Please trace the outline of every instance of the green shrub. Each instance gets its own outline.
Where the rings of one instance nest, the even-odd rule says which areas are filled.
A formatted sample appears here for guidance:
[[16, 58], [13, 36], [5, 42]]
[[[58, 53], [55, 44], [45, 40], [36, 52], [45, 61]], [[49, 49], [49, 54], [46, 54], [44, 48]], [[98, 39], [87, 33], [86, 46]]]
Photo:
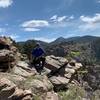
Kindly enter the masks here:
[[58, 93], [61, 98], [61, 100], [82, 100], [82, 98], [84, 98], [86, 94], [84, 89], [83, 88], [76, 85], [70, 85], [68, 91], [64, 92], [62, 92], [62, 91]]

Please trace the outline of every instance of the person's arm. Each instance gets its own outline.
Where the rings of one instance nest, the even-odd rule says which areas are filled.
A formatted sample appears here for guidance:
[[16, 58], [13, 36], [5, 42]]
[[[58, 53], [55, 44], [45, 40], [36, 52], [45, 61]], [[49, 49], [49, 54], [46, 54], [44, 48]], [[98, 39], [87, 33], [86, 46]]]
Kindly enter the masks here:
[[42, 56], [46, 56], [46, 52], [45, 51], [42, 47], [41, 49], [42, 53]]

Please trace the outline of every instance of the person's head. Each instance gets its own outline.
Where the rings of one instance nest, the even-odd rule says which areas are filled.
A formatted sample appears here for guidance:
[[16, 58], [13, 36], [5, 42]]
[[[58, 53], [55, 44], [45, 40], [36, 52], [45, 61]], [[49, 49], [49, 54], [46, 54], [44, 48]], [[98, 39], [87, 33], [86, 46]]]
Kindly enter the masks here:
[[40, 47], [40, 44], [38, 43], [36, 43], [35, 47]]

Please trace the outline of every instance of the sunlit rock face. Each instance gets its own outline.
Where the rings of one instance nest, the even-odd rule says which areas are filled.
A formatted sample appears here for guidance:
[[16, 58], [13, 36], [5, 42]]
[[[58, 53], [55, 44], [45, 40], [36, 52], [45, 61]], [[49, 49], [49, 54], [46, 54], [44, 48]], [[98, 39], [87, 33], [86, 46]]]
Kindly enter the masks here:
[[18, 53], [18, 49], [14, 46], [14, 42], [11, 38], [5, 37], [0, 37], [0, 70], [1, 72], [5, 72], [12, 68], [13, 67], [14, 67], [17, 61], [20, 57], [18, 57], [19, 51]]
[[[20, 53], [15, 45], [16, 44], [11, 38], [5, 37], [0, 37], [0, 100], [70, 100], [92, 100], [89, 98], [93, 95], [95, 99], [93, 100], [100, 100], [100, 92], [99, 94], [100, 91], [98, 87], [100, 87], [99, 81], [100, 81], [99, 73], [100, 65], [95, 65], [90, 67], [90, 69], [87, 65], [86, 69], [88, 69], [88, 71], [83, 70], [84, 66], [79, 62], [78, 62], [75, 60], [67, 60], [67, 58], [61, 57], [57, 57], [53, 55], [46, 56], [46, 60], [44, 68], [44, 70], [40, 73], [37, 72], [34, 66], [29, 63], [29, 60], [26, 55], [22, 56], [23, 54]], [[91, 95], [92, 90], [93, 92]], [[95, 91], [93, 91], [94, 88]]]
[[26, 80], [26, 78], [36, 75], [35, 74], [35, 70], [29, 68], [29, 64], [24, 61], [21, 61], [21, 56], [22, 56], [19, 52], [16, 46], [14, 45], [16, 44], [11, 38], [5, 37], [0, 37], [0, 100], [32, 100], [32, 94], [31, 90], [23, 89], [21, 85], [19, 84], [24, 83], [22, 82]]

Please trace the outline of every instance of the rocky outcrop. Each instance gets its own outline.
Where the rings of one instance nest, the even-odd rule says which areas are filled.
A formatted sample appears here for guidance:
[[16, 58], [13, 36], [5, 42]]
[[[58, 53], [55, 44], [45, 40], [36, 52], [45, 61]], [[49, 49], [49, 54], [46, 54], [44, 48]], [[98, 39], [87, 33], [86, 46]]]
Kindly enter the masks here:
[[10, 38], [4, 37], [0, 37], [0, 100], [32, 100], [32, 92], [31, 90], [27, 90], [20, 87], [20, 84], [28, 78], [28, 77], [33, 76], [37, 73], [35, 69], [33, 68], [34, 69], [29, 68], [29, 64], [24, 62], [25, 61], [20, 61], [21, 59], [20, 60], [21, 55], [18, 50], [14, 45], [14, 41]]
[[62, 57], [56, 57], [53, 55], [49, 56], [47, 56], [46, 59], [46, 63], [45, 67], [51, 70], [55, 70], [59, 68], [63, 65], [68, 62], [67, 59], [66, 59]]
[[46, 62], [45, 67], [50, 70], [52, 71], [50, 72], [55, 72], [55, 74], [58, 74], [62, 76], [67, 76], [68, 73], [70, 75], [67, 77], [71, 78], [69, 76], [75, 73], [78, 69], [82, 67], [82, 64], [77, 62], [74, 60], [69, 61], [66, 59], [62, 57], [56, 57], [52, 55], [51, 56], [47, 56], [46, 58]]
[[23, 90], [18, 88], [14, 83], [9, 80], [5, 78], [1, 78], [0, 81], [0, 100], [25, 100], [25, 98], [28, 98], [26, 100], [32, 100], [32, 92], [28, 90]]
[[[27, 59], [26, 54], [24, 60], [24, 56], [22, 56], [14, 45], [14, 41], [12, 39], [4, 37], [1, 37], [0, 40], [0, 100], [74, 100], [75, 97], [75, 100], [92, 100], [87, 97], [91, 95], [86, 93], [85, 94], [86, 90], [90, 91], [94, 90], [90, 87], [98, 88], [95, 86], [99, 85], [100, 88], [99, 81], [97, 82], [95, 82], [99, 84], [94, 84], [96, 79], [96, 78], [99, 80], [99, 71], [97, 74], [97, 70], [99, 67], [98, 65], [93, 72], [92, 70], [91, 74], [90, 74], [87, 74], [88, 77], [86, 81], [85, 79], [82, 85], [84, 86], [82, 88], [81, 85], [77, 79], [76, 78], [78, 71], [82, 68], [83, 68], [82, 64], [74, 60], [69, 61], [65, 58], [61, 57], [56, 57], [52, 55], [46, 57], [46, 63], [44, 67], [44, 69], [41, 73], [41, 74], [36, 71], [34, 67], [32, 68]], [[97, 94], [96, 96], [96, 93], [99, 93], [99, 89], [92, 94], [95, 95], [96, 100], [100, 100], [97, 98], [99, 98]], [[94, 77], [92, 74], [96, 74], [97, 76], [98, 77]], [[89, 83], [88, 81], [89, 81], [91, 82]], [[88, 79], [93, 79], [91, 80]], [[91, 84], [90, 86], [88, 85]], [[78, 93], [77, 91], [78, 89]]]
[[51, 73], [48, 73], [48, 77], [49, 77], [51, 82], [54, 86], [54, 88], [57, 92], [58, 89], [58, 91], [62, 89], [66, 89], [68, 84], [72, 81], [73, 76], [77, 71], [79, 69], [82, 67], [82, 64], [75, 61], [76, 60], [66, 61], [68, 60], [62, 57], [56, 57], [52, 55], [51, 56], [47, 56], [46, 59], [46, 63], [45, 67], [50, 70], [49, 72]]
[[[76, 60], [69, 61], [66, 59], [62, 57], [57, 57], [50, 55], [52, 56], [47, 56], [46, 58], [46, 62], [45, 67], [50, 70], [51, 70], [51, 74], [53, 72], [55, 72], [55, 75], [58, 74], [62, 76], [66, 76], [67, 78], [70, 78], [72, 74], [74, 74], [78, 69], [82, 67], [82, 64], [75, 61]], [[68, 77], [67, 76], [68, 75]]]
[[53, 92], [47, 92], [46, 96], [44, 100], [60, 100], [60, 99], [57, 93], [56, 93], [52, 91]]
[[40, 94], [48, 92], [52, 90], [53, 90], [53, 86], [47, 77], [47, 76], [36, 75], [36, 76], [31, 77], [27, 78], [24, 82], [25, 83], [21, 85], [23, 85], [23, 88], [30, 89], [31, 89], [34, 94]]
[[15, 66], [13, 65], [15, 65], [18, 58], [19, 58], [17, 54], [18, 54], [18, 52], [17, 48], [12, 44], [14, 44], [14, 40], [13, 42], [12, 39], [5, 37], [0, 37], [0, 71], [4, 72], [9, 71], [7, 70], [11, 68]]
[[12, 69], [12, 73], [25, 77], [33, 76], [37, 73], [35, 69], [36, 68], [32, 68], [32, 70], [29, 66], [29, 64], [23, 61], [19, 61], [15, 64], [17, 65]]

